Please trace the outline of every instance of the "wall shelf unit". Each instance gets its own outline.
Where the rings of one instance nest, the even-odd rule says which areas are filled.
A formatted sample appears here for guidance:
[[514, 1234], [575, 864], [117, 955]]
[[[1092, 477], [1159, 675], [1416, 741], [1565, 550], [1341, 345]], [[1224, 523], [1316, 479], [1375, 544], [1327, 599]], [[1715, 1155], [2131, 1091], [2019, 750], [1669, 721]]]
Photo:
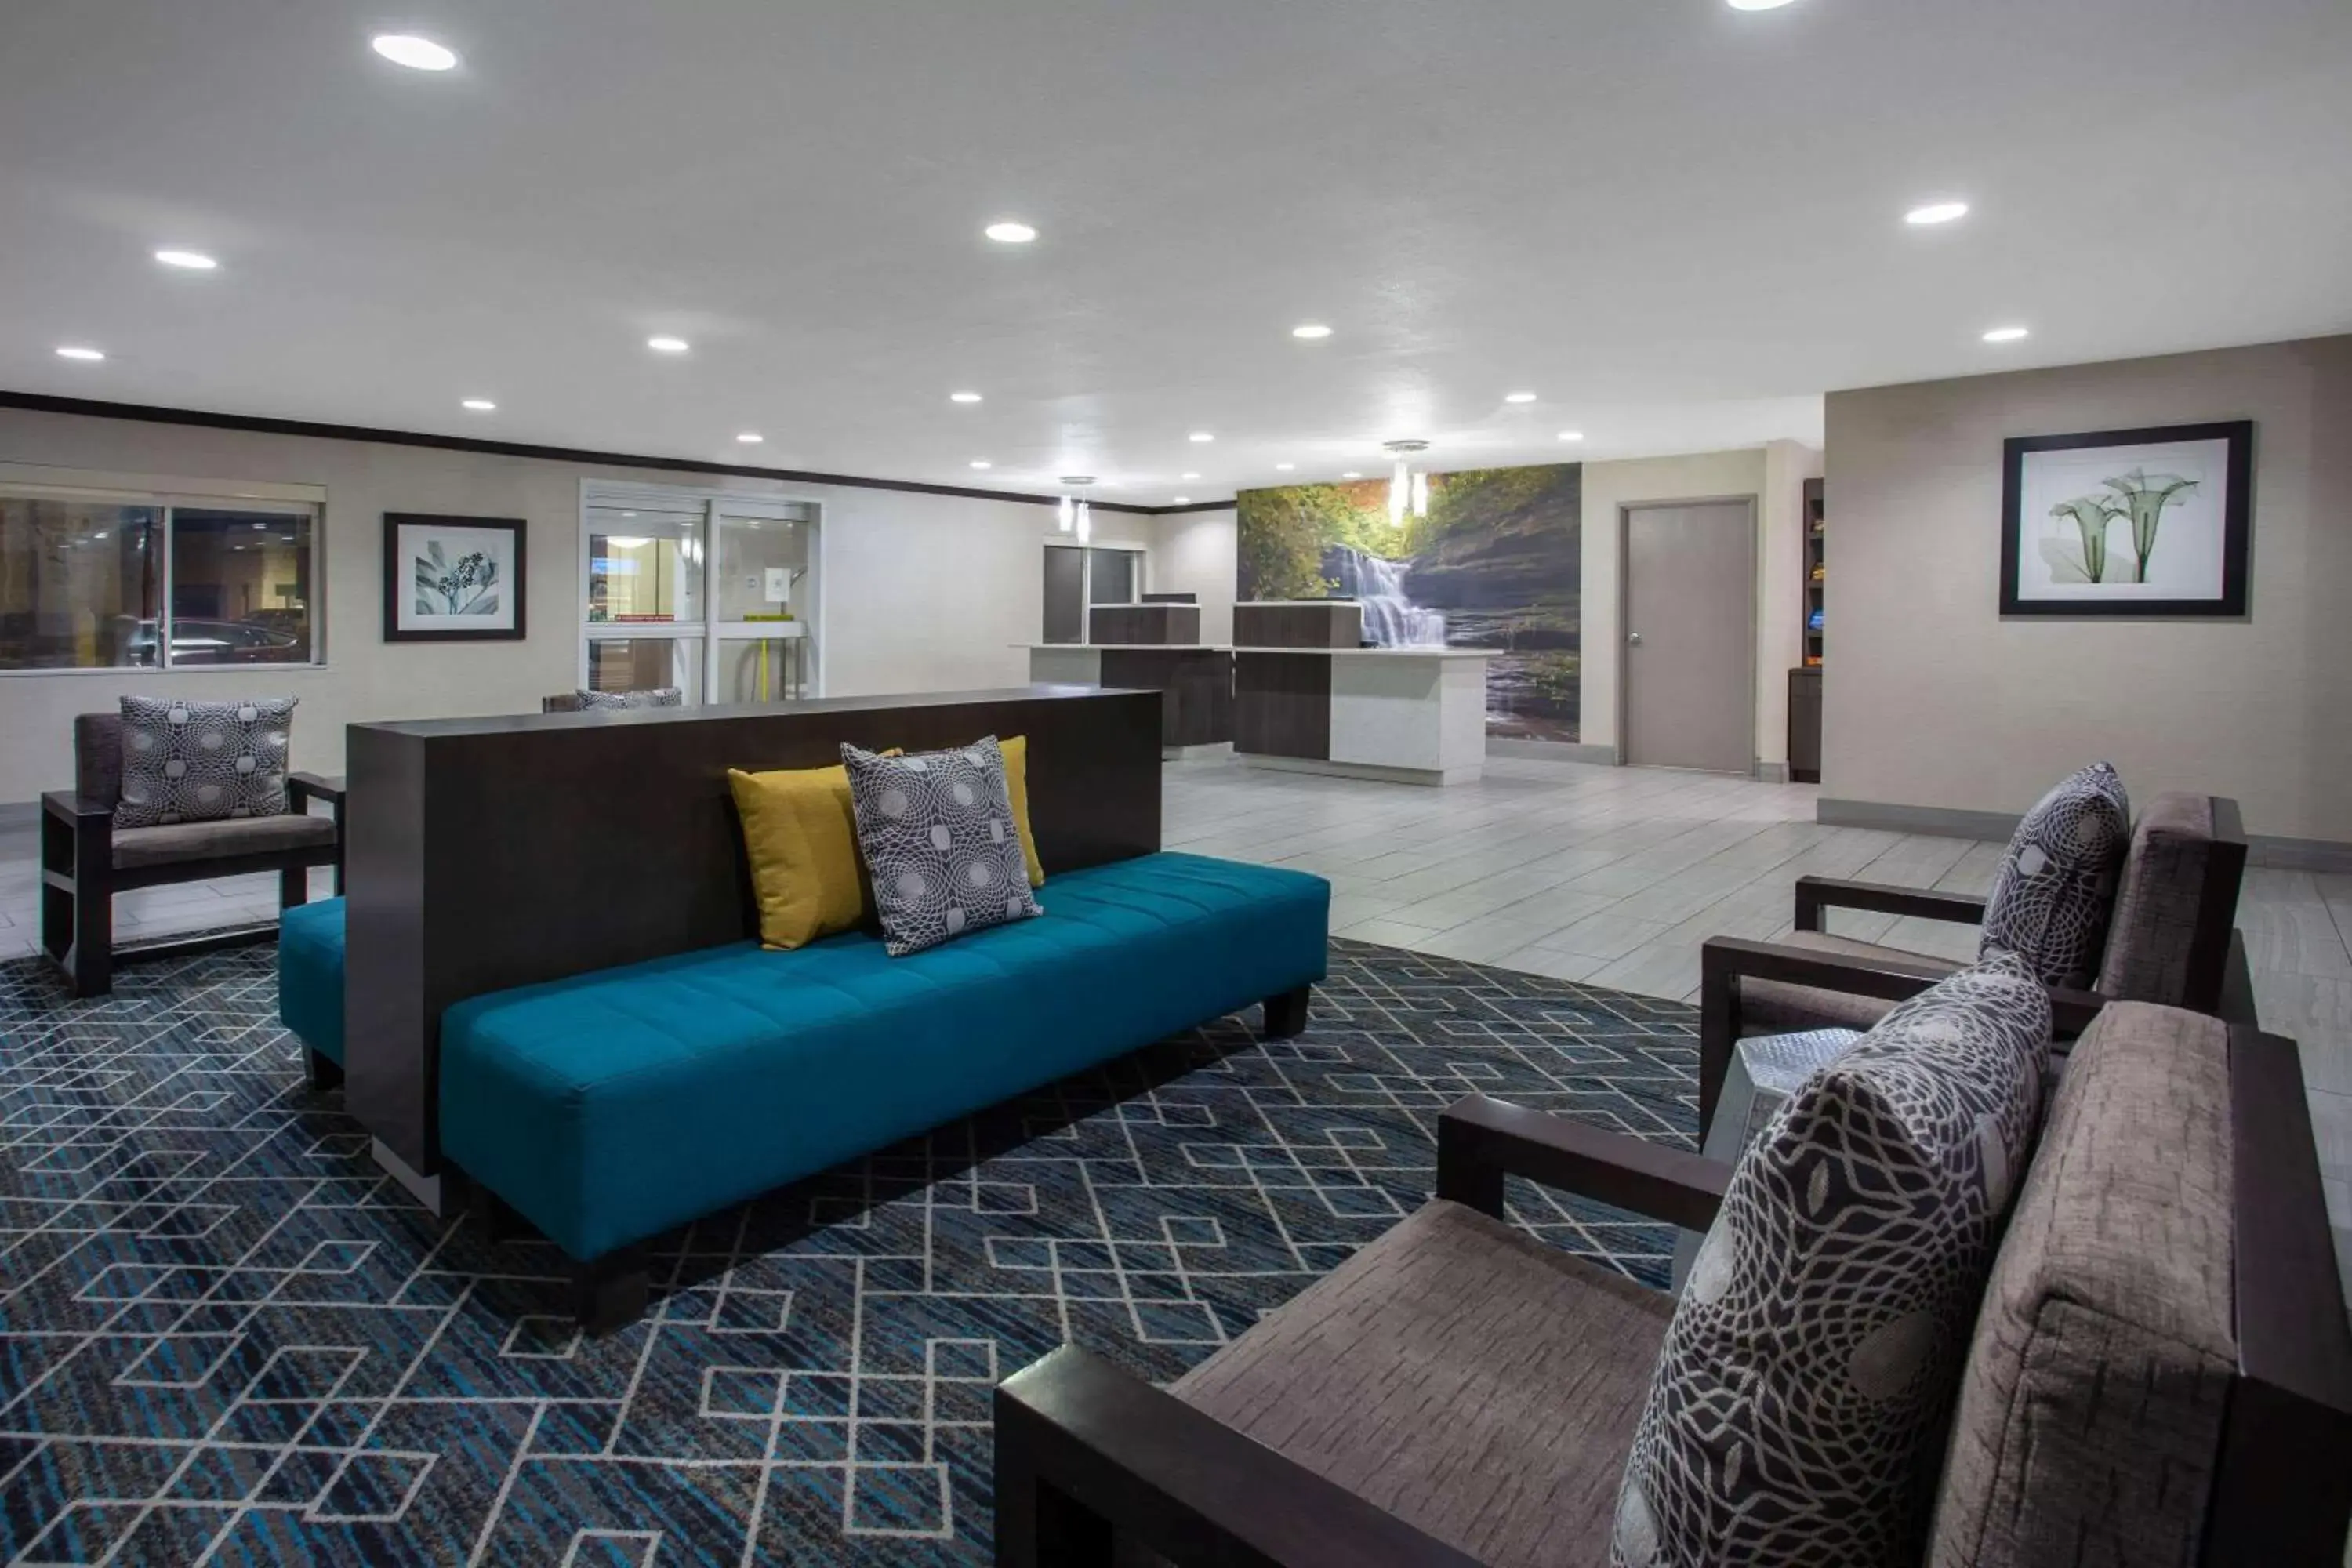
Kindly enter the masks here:
[[1826, 582], [1824, 481], [1811, 478], [1803, 484], [1801, 646], [1801, 664], [1789, 671], [1788, 735], [1789, 777], [1795, 783], [1821, 782], [1822, 683], [1824, 641]]

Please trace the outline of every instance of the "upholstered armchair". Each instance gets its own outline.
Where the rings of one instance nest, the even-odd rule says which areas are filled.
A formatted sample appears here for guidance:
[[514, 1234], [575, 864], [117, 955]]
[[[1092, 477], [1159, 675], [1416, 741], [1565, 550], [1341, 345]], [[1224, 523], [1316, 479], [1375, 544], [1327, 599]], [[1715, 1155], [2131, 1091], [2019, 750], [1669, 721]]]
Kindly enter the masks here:
[[[1078, 1347], [1065, 1346], [1002, 1384], [995, 1397], [996, 1561], [1001, 1568], [1152, 1562], [1363, 1568], [1399, 1564], [1592, 1568], [1608, 1562], [1620, 1480], [1674, 1303], [1592, 1262], [1553, 1250], [1503, 1223], [1507, 1180], [1523, 1177], [1674, 1225], [1705, 1228], [1723, 1201], [1729, 1166], [1475, 1096], [1442, 1115], [1436, 1198], [1163, 1391]], [[1962, 1373], [1926, 1560], [1932, 1568], [2027, 1568], [2050, 1563], [2337, 1565], [2352, 1513], [2352, 1351], [2294, 1044], [2174, 1008], [2107, 1008], [2080, 1040], [2011, 1212]]]
[[[2252, 1023], [2253, 1017], [2243, 952], [2233, 924], [2248, 847], [2235, 800], [2168, 792], [2156, 797], [2136, 821], [2116, 889], [2096, 983], [2089, 992], [2052, 987], [2053, 1012], [2061, 1037], [2077, 1036], [2109, 1000], [2145, 1001]], [[1795, 884], [1792, 933], [1780, 942], [1716, 937], [1702, 948], [1700, 1111], [1702, 1136], [1710, 1125], [1737, 1043], [1745, 1037], [1834, 1028], [1868, 1029], [1895, 1005], [1964, 966], [1960, 962], [1828, 933], [1826, 912], [1840, 909], [1974, 925], [1986, 917], [1982, 897], [1806, 876]]]
[[[344, 795], [341, 786], [313, 773], [295, 773], [286, 777], [287, 810], [284, 814], [119, 829], [113, 822], [122, 791], [122, 731], [120, 715], [96, 712], [75, 719], [76, 788], [43, 795], [40, 846], [43, 947], [62, 969], [72, 995], [87, 997], [110, 991], [115, 958], [188, 952], [248, 939], [264, 927], [207, 932], [196, 936], [116, 947], [112, 940], [113, 895], [133, 889], [273, 871], [279, 873], [281, 908], [306, 902], [311, 867], [332, 867], [336, 893], [342, 891]], [[326, 816], [310, 812], [313, 800], [330, 807]]]

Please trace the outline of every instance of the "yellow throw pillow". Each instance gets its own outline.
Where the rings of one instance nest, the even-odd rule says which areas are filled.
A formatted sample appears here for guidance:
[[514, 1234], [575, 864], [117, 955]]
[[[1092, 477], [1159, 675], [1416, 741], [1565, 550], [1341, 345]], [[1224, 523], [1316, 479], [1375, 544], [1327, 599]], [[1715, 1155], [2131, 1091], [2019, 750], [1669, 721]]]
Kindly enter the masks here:
[[1024, 856], [1029, 883], [1033, 888], [1044, 886], [1045, 879], [1031, 826], [1026, 780], [1026, 744], [1024, 736], [1015, 736], [998, 742], [1004, 760], [1009, 803]]
[[838, 766], [752, 773], [730, 768], [728, 777], [739, 811], [760, 914], [760, 935], [765, 947], [794, 950], [821, 937], [857, 928], [870, 916], [870, 898], [857, 844], [852, 797], [845, 768]]

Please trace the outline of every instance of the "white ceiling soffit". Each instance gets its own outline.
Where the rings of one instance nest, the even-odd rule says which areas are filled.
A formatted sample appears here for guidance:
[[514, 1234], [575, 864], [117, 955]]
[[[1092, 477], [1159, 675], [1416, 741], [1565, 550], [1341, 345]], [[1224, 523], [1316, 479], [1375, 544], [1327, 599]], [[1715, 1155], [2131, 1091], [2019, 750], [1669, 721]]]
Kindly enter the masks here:
[[[346, 0], [10, 0], [0, 21], [1, 387], [27, 392], [1018, 490], [1090, 471], [1102, 499], [1150, 505], [1377, 467], [1383, 438], [1426, 437], [1436, 468], [1818, 439], [1825, 389], [2335, 331], [2352, 326], [2352, 7], [2338, 0], [1809, 0], [1752, 13], [1713, 0], [1213, 0], [1164, 4], [557, 0], [435, 0], [398, 22], [457, 51], [452, 71], [404, 71], [370, 52], [386, 14]], [[1947, 196], [1972, 205], [1959, 223], [1907, 226], [1906, 209]], [[981, 230], [1003, 217], [1034, 225], [1034, 244], [993, 245]], [[159, 247], [212, 255], [210, 272], [159, 266]], [[1993, 347], [1981, 332], [2014, 322], [2032, 336]], [[66, 344], [103, 348], [100, 363], [58, 359]]]

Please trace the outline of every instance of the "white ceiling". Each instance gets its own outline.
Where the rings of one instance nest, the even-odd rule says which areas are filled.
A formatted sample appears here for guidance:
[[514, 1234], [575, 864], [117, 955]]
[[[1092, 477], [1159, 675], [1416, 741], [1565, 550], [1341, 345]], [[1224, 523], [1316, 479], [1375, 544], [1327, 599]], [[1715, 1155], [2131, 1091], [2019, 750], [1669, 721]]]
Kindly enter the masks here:
[[[1825, 389], [2352, 329], [2352, 5], [2335, 0], [1818, 0], [1751, 13], [1712, 0], [5, 0], [0, 44], [0, 388], [1013, 489], [1088, 470], [1143, 505], [1378, 466], [1381, 439], [1426, 437], [1437, 468], [1819, 439]], [[386, 66], [366, 46], [382, 30], [425, 32], [461, 52], [460, 68], [436, 77]], [[1976, 209], [1946, 229], [1906, 228], [1905, 208], [1948, 194]], [[149, 259], [163, 245], [215, 253], [216, 273], [173, 273]], [[1014, 216], [1043, 231], [1027, 248], [992, 246], [979, 229]], [[2025, 343], [1988, 348], [1983, 329], [2029, 323]], [[55, 358], [69, 341], [105, 348], [101, 365]], [[680, 359], [643, 347], [655, 331], [693, 341]], [[1318, 345], [1288, 336], [1305, 320], [1337, 329]]]

